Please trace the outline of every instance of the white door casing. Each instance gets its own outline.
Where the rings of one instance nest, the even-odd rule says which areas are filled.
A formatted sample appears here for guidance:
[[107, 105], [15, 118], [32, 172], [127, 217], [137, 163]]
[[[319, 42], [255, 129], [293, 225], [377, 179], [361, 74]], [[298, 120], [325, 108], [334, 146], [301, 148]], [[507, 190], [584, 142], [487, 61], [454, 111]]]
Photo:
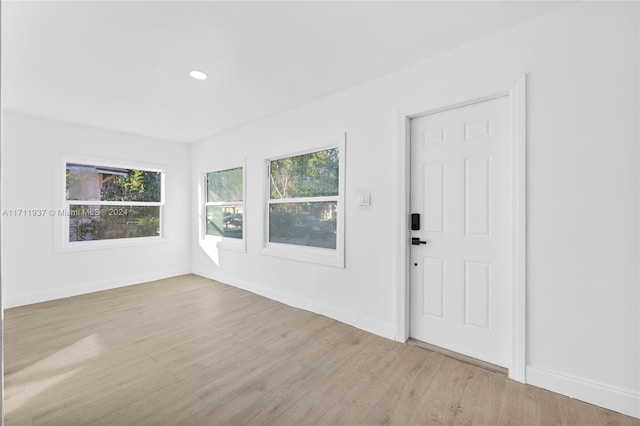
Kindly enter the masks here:
[[509, 128], [509, 100], [507, 96], [411, 119], [411, 212], [421, 214], [421, 229], [412, 231], [410, 236], [425, 241], [425, 245], [411, 245], [410, 337], [509, 369], [510, 363], [511, 237], [511, 192]]
[[398, 142], [396, 152], [397, 178], [397, 186], [400, 190], [396, 194], [395, 222], [398, 228], [395, 241], [396, 265], [396, 328], [395, 339], [400, 342], [405, 342], [409, 336], [410, 310], [410, 280], [412, 267], [410, 245], [411, 234], [410, 225], [410, 121], [414, 118], [505, 96], [509, 98], [509, 123], [512, 152], [510, 164], [510, 172], [512, 179], [511, 216], [512, 234], [512, 259], [511, 332], [511, 343], [509, 377], [515, 381], [526, 382], [525, 368], [526, 364], [526, 107], [526, 75], [522, 75], [495, 81], [484, 85], [445, 95], [438, 95], [411, 102], [400, 106], [397, 114], [397, 138]]

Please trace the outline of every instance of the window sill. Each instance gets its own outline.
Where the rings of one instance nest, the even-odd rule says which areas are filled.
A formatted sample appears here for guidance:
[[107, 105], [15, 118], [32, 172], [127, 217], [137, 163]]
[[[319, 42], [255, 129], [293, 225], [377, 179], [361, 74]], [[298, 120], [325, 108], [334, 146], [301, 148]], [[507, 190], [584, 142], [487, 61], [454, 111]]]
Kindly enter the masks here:
[[244, 239], [236, 239], [210, 236], [206, 236], [201, 239], [201, 241], [208, 246], [214, 247], [221, 250], [233, 251], [241, 253], [246, 253], [246, 245]]
[[344, 268], [344, 257], [338, 250], [300, 246], [287, 244], [272, 243], [268, 243], [261, 251], [263, 255], [282, 258], [291, 260], [317, 264], [339, 268]]
[[123, 248], [145, 246], [165, 244], [169, 242], [167, 239], [158, 235], [157, 237], [151, 237], [129, 238], [109, 240], [84, 241], [72, 242], [64, 242], [55, 248], [57, 252], [77, 252], [107, 249], [119, 249]]

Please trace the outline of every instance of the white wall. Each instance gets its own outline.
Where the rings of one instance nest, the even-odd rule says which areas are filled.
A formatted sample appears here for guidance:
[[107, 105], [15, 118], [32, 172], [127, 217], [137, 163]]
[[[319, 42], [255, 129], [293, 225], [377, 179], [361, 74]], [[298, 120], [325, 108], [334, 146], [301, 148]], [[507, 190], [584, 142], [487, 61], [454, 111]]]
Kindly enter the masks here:
[[56, 252], [54, 241], [54, 221], [65, 219], [58, 217], [3, 217], [2, 278], [4, 308], [143, 282], [190, 272], [190, 216], [188, 210], [191, 201], [187, 188], [189, 184], [189, 146], [175, 143], [160, 141], [93, 128], [5, 112], [4, 117], [2, 164], [3, 179], [2, 183], [3, 209], [52, 209], [57, 205], [55, 197], [63, 197], [55, 191], [53, 182], [56, 171], [56, 154], [66, 154], [95, 157], [119, 161], [153, 163], [166, 166], [166, 212], [165, 229], [167, 242], [162, 244], [75, 252]]
[[[406, 105], [526, 73], [528, 77], [527, 100], [528, 257], [527, 280], [527, 380], [533, 384], [640, 417], [639, 201], [638, 5], [633, 3], [584, 3], [572, 5], [541, 18], [460, 47], [393, 74], [197, 144], [192, 149], [192, 188], [200, 183], [200, 173], [247, 159], [247, 253], [238, 253], [202, 246], [197, 236], [198, 216], [193, 215], [192, 267], [195, 272], [348, 322], [364, 329], [392, 338], [396, 327], [396, 272], [405, 265], [395, 265], [394, 243], [400, 228], [392, 220], [400, 209], [395, 204], [399, 171], [394, 160], [398, 148], [397, 111]], [[339, 269], [262, 256], [264, 201], [262, 181], [264, 158], [319, 146], [347, 131], [346, 223], [346, 268]], [[359, 190], [372, 191], [372, 207], [362, 208], [356, 203]]]

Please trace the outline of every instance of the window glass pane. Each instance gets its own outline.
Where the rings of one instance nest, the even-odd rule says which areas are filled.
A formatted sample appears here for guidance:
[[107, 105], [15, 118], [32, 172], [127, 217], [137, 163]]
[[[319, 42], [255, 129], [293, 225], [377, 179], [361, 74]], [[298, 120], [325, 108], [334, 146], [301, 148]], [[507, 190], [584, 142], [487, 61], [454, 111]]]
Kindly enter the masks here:
[[162, 173], [158, 172], [81, 164], [67, 163], [66, 168], [66, 200], [104, 201], [125, 201], [148, 202], [161, 202]]
[[242, 167], [238, 168], [207, 173], [207, 202], [218, 202], [222, 201], [226, 202], [243, 201], [243, 176]]
[[269, 210], [269, 242], [289, 244], [336, 249], [336, 238], [337, 202], [319, 202], [307, 203], [301, 202], [299, 203], [285, 203], [271, 204]]
[[160, 206], [145, 206], [71, 205], [68, 212], [69, 218], [69, 242], [144, 237], [160, 236]]
[[206, 206], [206, 234], [213, 236], [220, 236], [239, 239], [243, 238], [243, 205], [226, 205], [224, 206]]
[[339, 164], [339, 150], [337, 148], [276, 160], [270, 162], [271, 173], [270, 192], [270, 198], [275, 199], [308, 197], [331, 196], [338, 196]]

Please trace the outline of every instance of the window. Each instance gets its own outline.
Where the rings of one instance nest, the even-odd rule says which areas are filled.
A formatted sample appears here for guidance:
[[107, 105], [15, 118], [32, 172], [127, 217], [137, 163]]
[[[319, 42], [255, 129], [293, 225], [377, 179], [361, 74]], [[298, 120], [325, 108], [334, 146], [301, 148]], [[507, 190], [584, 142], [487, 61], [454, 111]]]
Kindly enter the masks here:
[[64, 232], [66, 242], [75, 245], [93, 241], [129, 239], [158, 239], [162, 237], [162, 220], [164, 204], [163, 189], [164, 174], [157, 170], [148, 170], [66, 162], [66, 188], [63, 213], [65, 225]]
[[344, 180], [343, 160], [344, 144], [340, 146], [333, 147], [286, 157], [268, 160], [267, 165], [269, 178], [265, 254], [273, 255], [343, 267], [343, 204], [342, 199]]
[[205, 180], [205, 209], [204, 216], [205, 220], [204, 229], [205, 238], [212, 237], [224, 243], [222, 246], [242, 248], [238, 241], [244, 239], [244, 184], [243, 167], [229, 169], [206, 173]]

